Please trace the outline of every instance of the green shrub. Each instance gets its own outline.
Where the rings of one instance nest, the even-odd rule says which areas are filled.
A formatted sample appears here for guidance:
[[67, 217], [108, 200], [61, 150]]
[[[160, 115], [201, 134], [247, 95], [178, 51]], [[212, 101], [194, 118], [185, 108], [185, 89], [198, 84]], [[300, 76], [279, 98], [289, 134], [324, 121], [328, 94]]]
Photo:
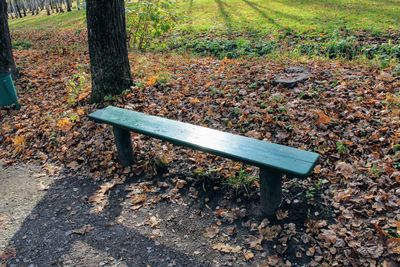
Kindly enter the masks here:
[[264, 56], [272, 53], [278, 48], [278, 44], [274, 41], [249, 40], [241, 38], [232, 40], [222, 39], [215, 39], [211, 40], [205, 39], [197, 39], [186, 42], [186, 44], [182, 37], [182, 43], [180, 47], [181, 49], [188, 50], [195, 54], [202, 56], [211, 56], [219, 58], [237, 58], [243, 56]]
[[132, 8], [128, 9], [127, 21], [128, 37], [130, 47], [142, 50], [152, 47], [154, 43], [157, 43], [160, 39], [162, 37], [174, 27], [178, 18], [175, 7], [175, 2], [172, 0], [139, 0]]

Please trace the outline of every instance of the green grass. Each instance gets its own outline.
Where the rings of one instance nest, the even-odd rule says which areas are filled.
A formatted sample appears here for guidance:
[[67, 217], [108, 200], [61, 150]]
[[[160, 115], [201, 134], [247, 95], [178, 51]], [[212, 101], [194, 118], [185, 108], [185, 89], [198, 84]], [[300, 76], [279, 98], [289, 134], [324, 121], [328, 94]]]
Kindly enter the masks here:
[[60, 30], [71, 29], [81, 29], [86, 27], [85, 16], [85, 11], [81, 10], [80, 11], [74, 10], [75, 11], [56, 14], [57, 13], [48, 16], [43, 12], [37, 16], [33, 16], [29, 15], [25, 17], [16, 19], [9, 19], [9, 25], [12, 30], [24, 30], [28, 31], [33, 30], [49, 30], [56, 29]]
[[[267, 1], [261, 0], [180, 0], [178, 3], [178, 9], [186, 16], [186, 20], [179, 25], [179, 29], [194, 32], [214, 31], [219, 32], [259, 32], [264, 33], [284, 29], [289, 29], [299, 32], [311, 32], [328, 33], [338, 29], [363, 30], [380, 33], [390, 30], [400, 31], [400, 0], [278, 0]], [[12, 29], [44, 29], [56, 27], [60, 29], [67, 28], [81, 28], [85, 26], [84, 11], [75, 11], [68, 13], [47, 15], [43, 13], [38, 16], [30, 16], [20, 19], [11, 19], [9, 23]]]
[[[158, 51], [190, 51], [195, 54], [214, 56], [220, 58], [234, 58], [242, 56], [259, 56], [301, 58], [317, 57], [330, 59], [365, 60], [383, 68], [400, 65], [400, 44], [397, 40], [400, 35], [400, 0], [239, 0], [177, 0], [178, 12], [182, 18], [178, 23], [172, 34], [162, 40], [155, 40], [149, 50]], [[29, 31], [36, 30], [51, 31], [80, 30], [85, 28], [85, 10], [69, 12], [48, 16], [43, 12], [37, 16], [30, 16], [20, 19], [10, 19], [9, 23], [12, 31], [18, 32], [19, 39], [26, 33], [29, 40]], [[130, 3], [127, 8], [135, 4]]]
[[316, 31], [317, 32], [331, 32], [337, 29], [342, 28], [353, 30], [367, 30], [375, 32], [383, 32], [389, 30], [400, 30], [400, 0], [280, 0], [267, 1], [263, 0], [188, 0], [181, 4], [182, 8], [189, 14], [190, 22], [182, 28], [198, 31], [212, 30], [233, 31], [256, 31], [267, 32], [287, 28], [300, 32]]

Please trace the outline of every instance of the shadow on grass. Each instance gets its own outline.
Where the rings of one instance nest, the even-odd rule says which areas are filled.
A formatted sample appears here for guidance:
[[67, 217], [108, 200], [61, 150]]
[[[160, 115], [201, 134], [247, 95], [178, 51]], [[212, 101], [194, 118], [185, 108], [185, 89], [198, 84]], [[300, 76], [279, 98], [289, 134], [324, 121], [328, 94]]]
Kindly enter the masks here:
[[[121, 199], [126, 197], [125, 185], [115, 186], [109, 196], [110, 204], [102, 214], [90, 213], [91, 206], [88, 202], [88, 197], [94, 194], [99, 188], [99, 184], [87, 179], [79, 179], [75, 177], [66, 177], [55, 182], [25, 220], [20, 228], [9, 243], [9, 247], [14, 247], [17, 253], [15, 258], [10, 259], [7, 266], [21, 266], [22, 260], [26, 266], [64, 266], [65, 256], [78, 253], [72, 250], [76, 242], [82, 242], [104, 254], [106, 258], [112, 257], [124, 266], [170, 266], [209, 266], [210, 264], [194, 256], [190, 256], [164, 244], [158, 244], [134, 229], [115, 223], [115, 219], [119, 216], [122, 210]], [[70, 231], [88, 224], [95, 228], [88, 233], [83, 235], [74, 234]], [[94, 259], [83, 251], [78, 257], [95, 266]], [[81, 262], [73, 262], [79, 266]]]
[[228, 12], [227, 11], [225, 7], [227, 6], [227, 4], [220, 0], [215, 0], [216, 3], [218, 7], [219, 12], [221, 16], [224, 21], [224, 23], [227, 29], [228, 33], [232, 33], [233, 29], [232, 23], [232, 19]]
[[264, 18], [268, 20], [268, 22], [276, 26], [282, 27], [281, 26], [280, 24], [279, 24], [273, 19], [269, 16], [268, 16], [266, 12], [262, 10], [263, 7], [253, 2], [246, 0], [241, 0], [258, 13]]

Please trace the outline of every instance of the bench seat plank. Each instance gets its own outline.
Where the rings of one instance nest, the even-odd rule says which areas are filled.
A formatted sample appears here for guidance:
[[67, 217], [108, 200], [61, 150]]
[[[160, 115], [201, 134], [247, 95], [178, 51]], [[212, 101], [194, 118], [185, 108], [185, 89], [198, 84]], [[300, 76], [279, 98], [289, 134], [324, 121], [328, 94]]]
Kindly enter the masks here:
[[270, 168], [288, 174], [294, 175], [300, 178], [306, 178], [313, 169], [319, 158], [318, 154], [281, 145], [211, 129], [186, 123], [149, 115], [137, 112], [110, 106], [106, 108], [98, 110], [89, 115], [91, 119], [97, 122], [109, 124], [120, 128], [139, 133], [152, 137], [170, 142], [174, 144], [187, 147], [206, 152], [262, 168]]

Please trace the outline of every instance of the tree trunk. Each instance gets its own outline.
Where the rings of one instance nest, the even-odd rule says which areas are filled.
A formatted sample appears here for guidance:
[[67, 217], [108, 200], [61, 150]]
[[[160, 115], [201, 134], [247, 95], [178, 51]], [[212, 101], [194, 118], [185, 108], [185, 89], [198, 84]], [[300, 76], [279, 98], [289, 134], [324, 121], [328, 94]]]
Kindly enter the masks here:
[[130, 88], [132, 81], [130, 69], [126, 39], [127, 39], [126, 33], [125, 16], [124, 0], [87, 0], [87, 9], [86, 7], [90, 60], [91, 64], [92, 84], [92, 91], [91, 98], [93, 102], [103, 102], [104, 96], [111, 95], [115, 95], [119, 94], [125, 90]]
[[15, 63], [13, 58], [11, 40], [8, 24], [7, 8], [7, 4], [5, 0], [0, 0], [0, 73], [11, 73], [15, 74], [16, 69], [15, 67]]
[[72, 11], [71, 6], [72, 6], [71, 1], [72, 0], [66, 0], [67, 12], [71, 12]]

